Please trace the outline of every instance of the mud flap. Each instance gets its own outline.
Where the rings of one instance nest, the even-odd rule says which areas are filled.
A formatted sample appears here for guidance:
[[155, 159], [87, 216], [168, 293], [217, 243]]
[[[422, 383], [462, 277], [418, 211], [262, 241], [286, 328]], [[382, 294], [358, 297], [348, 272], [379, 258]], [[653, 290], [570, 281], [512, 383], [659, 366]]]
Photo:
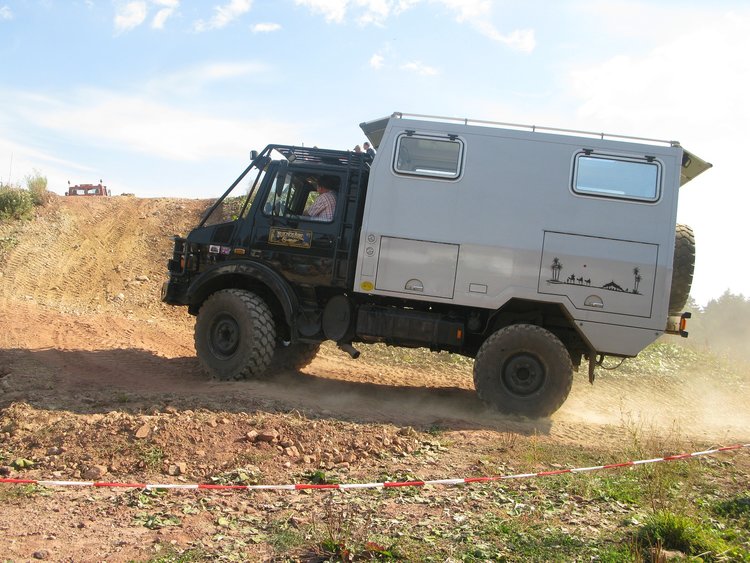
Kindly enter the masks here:
[[589, 363], [588, 370], [589, 384], [593, 385], [595, 378], [596, 354], [596, 353], [592, 348], [588, 354], [588, 359]]

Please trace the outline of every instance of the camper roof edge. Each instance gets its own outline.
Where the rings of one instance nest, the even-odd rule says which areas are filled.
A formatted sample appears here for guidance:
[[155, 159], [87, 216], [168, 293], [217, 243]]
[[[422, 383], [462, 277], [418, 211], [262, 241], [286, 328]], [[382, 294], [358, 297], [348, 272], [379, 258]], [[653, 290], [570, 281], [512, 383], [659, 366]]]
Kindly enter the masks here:
[[461, 118], [399, 112], [394, 112], [390, 117], [399, 119], [408, 118], [438, 121], [456, 122], [466, 125], [473, 125], [499, 127], [526, 130], [568, 134], [605, 139], [605, 138], [663, 144], [668, 146], [677, 147], [681, 146], [679, 141], [640, 137], [617, 134], [551, 127], [503, 122], [499, 122], [467, 118]]

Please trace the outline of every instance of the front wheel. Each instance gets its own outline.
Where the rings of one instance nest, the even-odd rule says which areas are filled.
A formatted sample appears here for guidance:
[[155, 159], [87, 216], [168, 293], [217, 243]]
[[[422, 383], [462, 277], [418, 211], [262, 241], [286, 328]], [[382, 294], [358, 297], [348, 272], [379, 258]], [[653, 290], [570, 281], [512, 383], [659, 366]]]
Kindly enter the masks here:
[[518, 324], [503, 328], [493, 334], [483, 343], [476, 357], [474, 368], [474, 379], [476, 391], [481, 399], [502, 412], [534, 417], [543, 417], [551, 415], [564, 403], [572, 387], [573, 370], [569, 352], [555, 335], [543, 328], [535, 325]]
[[205, 301], [199, 311], [195, 327], [195, 347], [198, 358], [205, 371], [214, 378], [225, 380], [250, 378], [264, 375], [273, 358], [275, 343], [275, 326], [269, 307], [260, 297], [249, 291], [236, 289], [229, 289], [216, 292]]

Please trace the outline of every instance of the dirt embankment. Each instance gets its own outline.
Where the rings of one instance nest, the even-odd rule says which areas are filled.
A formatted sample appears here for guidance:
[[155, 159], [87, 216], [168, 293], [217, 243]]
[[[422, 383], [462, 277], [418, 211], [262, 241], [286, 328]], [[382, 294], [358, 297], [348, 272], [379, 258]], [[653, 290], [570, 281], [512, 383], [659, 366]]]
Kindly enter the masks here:
[[170, 235], [188, 232], [208, 203], [202, 200], [58, 197], [33, 222], [3, 226], [0, 235], [5, 241], [0, 270], [0, 365], [5, 373], [0, 404], [21, 401], [73, 410], [86, 409], [87, 402], [140, 401], [147, 405], [179, 400], [195, 405], [217, 405], [226, 410], [244, 411], [263, 403], [284, 409], [329, 414], [359, 421], [523, 431], [581, 443], [604, 439], [627, 419], [669, 427], [677, 426], [691, 435], [723, 439], [741, 434], [749, 426], [745, 410], [747, 395], [720, 385], [698, 385], [693, 378], [626, 377], [603, 371], [593, 388], [580, 373], [568, 402], [550, 420], [531, 422], [512, 420], [486, 409], [474, 395], [470, 367], [465, 363], [415, 361], [411, 364], [382, 362], [382, 354], [365, 354], [356, 362], [330, 346], [302, 373], [286, 373], [270, 381], [220, 382], [207, 380], [197, 367], [192, 342], [193, 319], [183, 309], [163, 305], [158, 299], [172, 245]]

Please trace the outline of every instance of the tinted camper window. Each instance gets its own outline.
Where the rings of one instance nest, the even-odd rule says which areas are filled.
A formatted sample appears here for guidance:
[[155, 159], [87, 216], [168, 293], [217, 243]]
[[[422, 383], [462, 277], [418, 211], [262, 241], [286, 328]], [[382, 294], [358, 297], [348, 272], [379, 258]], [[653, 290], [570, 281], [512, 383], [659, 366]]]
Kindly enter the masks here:
[[577, 193], [609, 197], [650, 201], [658, 200], [661, 174], [661, 168], [659, 163], [651, 159], [631, 159], [593, 155], [581, 153], [576, 158], [573, 177], [573, 190]]

